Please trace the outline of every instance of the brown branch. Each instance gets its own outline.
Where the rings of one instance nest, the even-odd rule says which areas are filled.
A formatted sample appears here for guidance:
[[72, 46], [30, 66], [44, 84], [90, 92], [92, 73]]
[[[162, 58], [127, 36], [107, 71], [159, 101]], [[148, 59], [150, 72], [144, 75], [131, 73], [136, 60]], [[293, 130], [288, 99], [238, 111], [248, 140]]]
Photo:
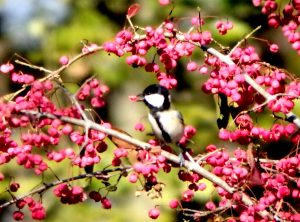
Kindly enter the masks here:
[[52, 72], [52, 73], [45, 77], [40, 80], [42, 81], [54, 78], [59, 78], [60, 73], [61, 73], [71, 65], [77, 61], [78, 60], [86, 56], [102, 50], [103, 50], [103, 47], [101, 46], [97, 46], [90, 51], [88, 50], [84, 52], [82, 52], [73, 58], [68, 62], [68, 64], [62, 66], [58, 69]]
[[50, 70], [43, 67], [38, 66], [31, 64], [30, 64], [26, 62], [21, 61], [17, 59], [18, 60], [14, 60], [14, 62], [20, 65], [22, 65], [28, 67], [32, 69], [34, 69], [47, 73], [51, 74], [53, 71]]
[[234, 51], [243, 43], [249, 38], [257, 31], [262, 27], [260, 26], [257, 27], [249, 33], [241, 40], [232, 48], [228, 55], [229, 56], [231, 56]]

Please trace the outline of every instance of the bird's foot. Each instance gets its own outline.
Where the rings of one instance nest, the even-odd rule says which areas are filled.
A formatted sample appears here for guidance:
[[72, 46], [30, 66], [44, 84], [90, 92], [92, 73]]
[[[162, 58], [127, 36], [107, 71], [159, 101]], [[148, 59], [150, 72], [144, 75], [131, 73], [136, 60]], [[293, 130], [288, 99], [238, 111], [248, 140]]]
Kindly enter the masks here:
[[190, 154], [187, 152], [181, 152], [178, 157], [179, 157], [179, 163], [180, 167], [183, 167], [185, 165], [185, 161], [186, 161], [184, 157], [185, 155], [189, 161], [188, 168], [189, 171], [191, 171], [195, 169], [197, 164]]
[[184, 166], [185, 160], [182, 152], [181, 151], [178, 157], [179, 157], [179, 166], [182, 167]]
[[180, 161], [180, 167], [182, 167], [184, 165], [185, 161], [184, 156], [186, 156], [190, 163], [188, 169], [190, 171], [191, 171], [197, 167], [197, 165], [198, 165], [190, 154], [189, 151], [189, 149], [178, 142], [177, 145], [177, 146], [181, 148], [182, 151], [179, 155]]

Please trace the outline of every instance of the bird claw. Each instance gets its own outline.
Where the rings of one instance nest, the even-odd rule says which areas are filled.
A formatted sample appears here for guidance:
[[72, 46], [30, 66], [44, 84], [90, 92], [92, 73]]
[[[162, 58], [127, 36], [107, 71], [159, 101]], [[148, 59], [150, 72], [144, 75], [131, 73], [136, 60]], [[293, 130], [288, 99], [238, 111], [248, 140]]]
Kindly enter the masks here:
[[[185, 154], [186, 155], [191, 164], [189, 164], [188, 171], [191, 171], [195, 169], [196, 162], [194, 160], [188, 152], [183, 153]], [[178, 157], [179, 157], [179, 163], [180, 167], [183, 167], [185, 163], [185, 159], [183, 154], [182, 152], [181, 152]]]
[[181, 168], [184, 165], [185, 161], [184, 154], [187, 157], [190, 163], [188, 167], [188, 170], [191, 171], [198, 167], [196, 166], [198, 165], [194, 160], [192, 156], [190, 154], [187, 148], [178, 142], [179, 143], [176, 143], [177, 146], [181, 148], [182, 152], [180, 152], [179, 157], [179, 163]]
[[185, 162], [185, 160], [182, 152], [181, 151], [178, 157], [179, 157], [179, 163], [180, 167], [183, 167]]

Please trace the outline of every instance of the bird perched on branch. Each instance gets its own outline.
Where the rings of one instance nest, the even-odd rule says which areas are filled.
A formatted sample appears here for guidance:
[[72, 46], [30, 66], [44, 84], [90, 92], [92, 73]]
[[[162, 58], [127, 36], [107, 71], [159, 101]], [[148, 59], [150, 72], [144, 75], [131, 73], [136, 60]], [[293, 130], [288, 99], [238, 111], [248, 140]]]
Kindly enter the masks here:
[[176, 110], [171, 108], [171, 97], [168, 89], [158, 84], [153, 84], [145, 88], [142, 94], [137, 95], [139, 101], [143, 101], [150, 111], [148, 114], [148, 119], [151, 125], [154, 134], [163, 144], [170, 143], [174, 143], [178, 145], [180, 140], [184, 133], [184, 123], [183, 118], [180, 112]]

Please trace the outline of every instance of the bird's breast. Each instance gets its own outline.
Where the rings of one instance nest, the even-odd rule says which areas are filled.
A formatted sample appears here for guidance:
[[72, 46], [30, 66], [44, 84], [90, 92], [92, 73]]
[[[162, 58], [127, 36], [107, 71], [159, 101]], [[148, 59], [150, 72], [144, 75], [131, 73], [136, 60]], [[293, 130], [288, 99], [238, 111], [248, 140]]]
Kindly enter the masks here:
[[172, 142], [174, 143], [179, 141], [183, 135], [184, 129], [183, 123], [181, 115], [178, 111], [174, 110], [168, 110], [166, 111], [162, 111], [156, 112], [156, 115], [154, 116], [150, 114], [148, 116], [149, 121], [152, 127], [154, 134], [161, 140], [167, 142]]

